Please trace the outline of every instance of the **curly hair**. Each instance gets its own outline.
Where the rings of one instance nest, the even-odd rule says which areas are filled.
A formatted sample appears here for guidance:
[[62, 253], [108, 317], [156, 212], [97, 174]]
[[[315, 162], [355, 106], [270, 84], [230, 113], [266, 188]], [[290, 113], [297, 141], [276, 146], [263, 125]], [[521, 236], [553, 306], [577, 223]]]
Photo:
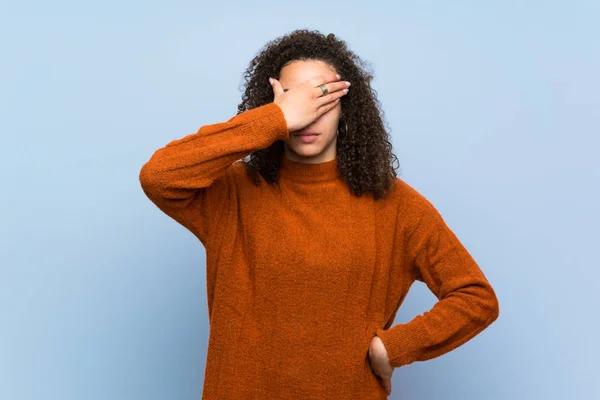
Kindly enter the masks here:
[[[351, 192], [356, 196], [360, 196], [364, 193], [372, 193], [376, 200], [385, 196], [397, 175], [396, 170], [400, 166], [397, 157], [393, 154], [388, 132], [384, 124], [382, 111], [374, 89], [369, 85], [374, 76], [365, 62], [349, 49], [344, 41], [339, 39], [332, 33], [325, 35], [315, 30], [299, 29], [268, 42], [251, 61], [244, 73], [245, 87], [241, 102], [238, 106], [238, 114], [274, 101], [273, 89], [268, 80], [269, 76], [279, 79], [280, 70], [292, 61], [303, 60], [320, 60], [333, 67], [342, 78], [352, 83], [352, 90], [340, 99], [342, 110], [338, 125], [339, 131], [336, 154], [339, 175], [348, 185]], [[260, 184], [259, 173], [268, 184], [278, 182], [281, 156], [284, 151], [283, 140], [278, 140], [267, 148], [256, 150], [244, 160], [247, 172], [256, 185]], [[399, 164], [395, 169], [394, 163]]]

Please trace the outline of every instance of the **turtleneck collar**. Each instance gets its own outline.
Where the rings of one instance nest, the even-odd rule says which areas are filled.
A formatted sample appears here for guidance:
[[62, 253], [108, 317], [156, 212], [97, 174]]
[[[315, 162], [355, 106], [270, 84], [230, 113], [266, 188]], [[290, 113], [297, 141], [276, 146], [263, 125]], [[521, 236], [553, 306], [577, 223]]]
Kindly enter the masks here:
[[298, 162], [287, 158], [285, 154], [281, 155], [280, 173], [280, 177], [294, 181], [305, 182], [318, 182], [337, 179], [339, 176], [337, 169], [337, 157], [332, 160], [319, 163], [308, 163]]

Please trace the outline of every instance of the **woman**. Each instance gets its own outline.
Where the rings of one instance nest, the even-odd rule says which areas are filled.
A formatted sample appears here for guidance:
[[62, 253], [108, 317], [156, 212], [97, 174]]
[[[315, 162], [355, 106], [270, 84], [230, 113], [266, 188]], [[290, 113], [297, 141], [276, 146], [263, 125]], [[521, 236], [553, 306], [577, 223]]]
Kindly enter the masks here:
[[[333, 35], [299, 29], [268, 43], [246, 69], [246, 88], [237, 115], [225, 122], [210, 124], [157, 150], [139, 172], [143, 192], [163, 211], [195, 234], [205, 247], [210, 330], [202, 399], [383, 399], [391, 394], [391, 379], [394, 368], [444, 355], [475, 336], [495, 320], [500, 312], [496, 295], [480, 268], [429, 201], [395, 174], [391, 146], [371, 84], [372, 76], [361, 65], [361, 60]], [[439, 300], [433, 308], [407, 323], [390, 326], [413, 281], [424, 281]]]

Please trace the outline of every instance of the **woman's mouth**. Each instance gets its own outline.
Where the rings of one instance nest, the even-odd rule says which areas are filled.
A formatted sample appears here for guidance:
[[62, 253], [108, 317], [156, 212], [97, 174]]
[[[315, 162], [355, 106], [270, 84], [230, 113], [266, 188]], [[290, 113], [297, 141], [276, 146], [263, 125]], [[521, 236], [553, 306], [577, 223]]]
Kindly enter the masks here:
[[312, 133], [308, 134], [296, 134], [295, 136], [299, 138], [303, 143], [311, 143], [315, 141], [318, 138], [319, 134], [313, 133], [315, 134]]

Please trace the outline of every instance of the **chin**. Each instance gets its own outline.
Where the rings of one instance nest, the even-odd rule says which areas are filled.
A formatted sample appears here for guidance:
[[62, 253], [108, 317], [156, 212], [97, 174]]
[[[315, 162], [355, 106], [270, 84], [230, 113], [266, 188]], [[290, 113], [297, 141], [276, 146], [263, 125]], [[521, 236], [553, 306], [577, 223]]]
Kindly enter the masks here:
[[317, 156], [323, 152], [323, 148], [319, 146], [302, 146], [298, 148], [294, 147], [289, 147], [289, 150], [301, 157], [313, 157]]

